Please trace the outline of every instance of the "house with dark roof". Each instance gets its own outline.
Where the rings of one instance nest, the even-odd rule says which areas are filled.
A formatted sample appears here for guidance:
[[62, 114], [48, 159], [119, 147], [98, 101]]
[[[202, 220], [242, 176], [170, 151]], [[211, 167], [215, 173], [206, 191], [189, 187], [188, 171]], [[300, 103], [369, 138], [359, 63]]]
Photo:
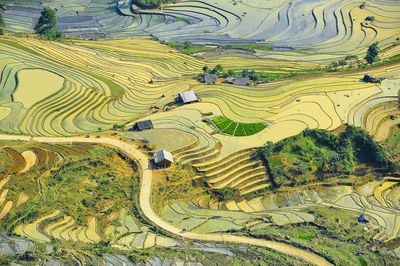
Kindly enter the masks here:
[[363, 80], [364, 82], [371, 83], [382, 83], [383, 79], [383, 78], [375, 76], [376, 75], [367, 74], [365, 76], [364, 74]]
[[250, 77], [235, 77], [233, 81], [234, 86], [235, 85], [242, 86], [249, 86], [250, 79], [248, 78]]
[[154, 161], [157, 166], [165, 168], [168, 167], [170, 167], [173, 162], [173, 157], [171, 153], [167, 151], [162, 149], [154, 154]]
[[144, 121], [139, 121], [135, 123], [131, 129], [131, 130], [136, 131], [141, 131], [149, 129], [153, 129], [154, 128], [153, 124], [151, 120], [142, 120]]
[[194, 91], [190, 90], [191, 91], [187, 91], [180, 93], [179, 94], [179, 99], [185, 104], [191, 103], [193, 102], [197, 102], [198, 100], [198, 99]]
[[217, 75], [215, 74], [204, 74], [204, 82], [210, 84], [215, 84], [217, 80]]

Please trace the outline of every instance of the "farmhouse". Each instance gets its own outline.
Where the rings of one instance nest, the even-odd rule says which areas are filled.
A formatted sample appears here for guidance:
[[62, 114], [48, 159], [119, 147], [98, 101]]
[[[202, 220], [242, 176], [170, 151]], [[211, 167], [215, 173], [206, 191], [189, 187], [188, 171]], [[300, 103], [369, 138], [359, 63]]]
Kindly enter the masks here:
[[179, 94], [179, 99], [185, 104], [191, 103], [193, 102], [197, 102], [198, 100], [198, 99], [194, 91], [190, 90], [191, 91], [187, 91], [180, 93]]
[[173, 162], [173, 157], [171, 153], [162, 149], [154, 154], [154, 161], [157, 166], [164, 167], [170, 167]]
[[383, 79], [384, 78], [378, 77], [377, 77], [374, 75], [366, 74], [363, 79], [364, 82], [375, 83], [381, 83]]
[[250, 81], [249, 77], [235, 77], [233, 81], [234, 86], [235, 85], [244, 86], [249, 86], [249, 81]]
[[210, 84], [215, 84], [217, 80], [217, 75], [215, 74], [204, 74], [204, 82]]
[[154, 128], [153, 124], [151, 120], [146, 120], [142, 121], [139, 121], [135, 123], [131, 129], [131, 130], [136, 131], [142, 131], [148, 129], [152, 129]]

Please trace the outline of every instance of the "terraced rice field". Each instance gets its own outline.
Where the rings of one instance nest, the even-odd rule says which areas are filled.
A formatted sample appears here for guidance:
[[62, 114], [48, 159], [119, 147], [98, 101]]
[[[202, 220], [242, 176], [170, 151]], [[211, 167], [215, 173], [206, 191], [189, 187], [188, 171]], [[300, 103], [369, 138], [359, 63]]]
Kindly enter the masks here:
[[[363, 70], [332, 73], [320, 70], [331, 62], [353, 54], [362, 60], [369, 45], [377, 41], [382, 49], [381, 58], [390, 58], [398, 54], [400, 46], [393, 46], [400, 33], [399, 20], [400, 4], [395, 1], [374, 0], [363, 2], [328, 0], [267, 1], [255, 0], [230, 1], [184, 0], [152, 10], [140, 10], [129, 0], [114, 1], [100, 0], [63, 2], [58, 0], [20, 4], [10, 2], [2, 12], [9, 32], [31, 32], [43, 6], [57, 8], [58, 28], [62, 33], [102, 39], [96, 41], [72, 39], [57, 42], [30, 38], [0, 37], [0, 131], [35, 136], [72, 136], [110, 130], [117, 124], [130, 128], [137, 120], [152, 119], [155, 129], [138, 132], [124, 132], [114, 138], [145, 140], [153, 150], [165, 149], [173, 153], [174, 161], [195, 172], [192, 184], [200, 181], [211, 191], [238, 191], [238, 197], [224, 202], [202, 195], [168, 204], [159, 212], [163, 219], [177, 228], [200, 234], [244, 230], [254, 231], [274, 226], [301, 226], [315, 221], [316, 217], [307, 207], [341, 208], [358, 215], [364, 214], [370, 222], [368, 230], [378, 230], [373, 238], [384, 245], [400, 236], [399, 178], [388, 177], [361, 185], [306, 186], [302, 190], [282, 188], [270, 193], [271, 179], [256, 150], [268, 141], [275, 142], [297, 134], [306, 128], [333, 131], [346, 123], [366, 129], [378, 142], [386, 140], [392, 127], [399, 124], [400, 64], [395, 62]], [[122, 252], [161, 247], [182, 248], [186, 243], [160, 234], [140, 219], [132, 205], [137, 166], [122, 155], [106, 147], [82, 144], [68, 145], [0, 142], [0, 218], [3, 228], [29, 239], [47, 244], [62, 241], [93, 245], [106, 243]], [[212, 67], [218, 64], [231, 71], [254, 68], [273, 73], [322, 72], [278, 81], [247, 86], [226, 84], [208, 85], [196, 80], [205, 65]], [[206, 52], [190, 56], [166, 45], [162, 41], [186, 41], [198, 44], [216, 45], [269, 45], [274, 48], [240, 52], [232, 46], [232, 53]], [[200, 102], [185, 105], [176, 101], [178, 94], [193, 89]], [[384, 78], [383, 83], [367, 83], [360, 80], [367, 72]], [[398, 257], [400, 252], [397, 248], [386, 251]], [[129, 37], [157, 37], [160, 41]], [[37, 202], [50, 201], [38, 210]], [[18, 215], [23, 212], [25, 216], [22, 223]], [[97, 133], [99, 139], [108, 134]]]
[[255, 230], [265, 228], [272, 225], [284, 225], [290, 223], [300, 223], [314, 220], [314, 216], [302, 209], [314, 205], [346, 209], [359, 214], [363, 214], [373, 223], [369, 226], [379, 228], [379, 233], [375, 234], [375, 239], [386, 242], [399, 236], [399, 230], [398, 221], [400, 213], [398, 198], [399, 186], [399, 179], [387, 177], [383, 180], [369, 183], [355, 190], [348, 186], [338, 186], [316, 190], [305, 190], [271, 194], [267, 196], [238, 202], [233, 200], [225, 203], [216, 205], [211, 202], [206, 206], [203, 202], [194, 200], [188, 203], [183, 202], [174, 204], [170, 206], [166, 206], [162, 214], [164, 219], [178, 227], [197, 232], [205, 233], [244, 228]]
[[[59, 210], [48, 214], [34, 221], [33, 223], [16, 226], [15, 233], [29, 239], [41, 242], [49, 242], [53, 239], [76, 242], [93, 243], [97, 243], [108, 240], [113, 247], [119, 249], [148, 248], [156, 246], [163, 247], [169, 247], [181, 245], [181, 243], [173, 239], [157, 235], [149, 231], [148, 227], [143, 227], [139, 228], [133, 216], [127, 213], [126, 208], [119, 211], [117, 226], [111, 225], [104, 228], [99, 227], [99, 224], [95, 217], [90, 217], [85, 226], [78, 225], [74, 219], [70, 216], [64, 215]], [[45, 222], [50, 219], [55, 220], [55, 222]], [[42, 224], [48, 224], [45, 226]]]
[[229, 135], [236, 136], [247, 136], [255, 134], [266, 128], [266, 125], [261, 123], [253, 124], [249, 124], [237, 123], [229, 120], [222, 116], [220, 116], [213, 119], [214, 124], [215, 124], [220, 131]]
[[17, 77], [18, 85], [12, 95], [14, 100], [15, 101], [22, 102], [25, 108], [29, 108], [35, 103], [42, 100], [47, 97], [53, 94], [59, 90], [63, 87], [64, 79], [61, 77], [50, 72], [37, 69], [26, 69], [18, 72]]
[[[33, 27], [40, 14], [41, 9], [45, 6], [57, 9], [58, 21], [58, 30], [67, 34], [89, 37], [118, 39], [130, 37], [155, 36], [161, 40], [180, 41], [190, 40], [194, 43], [219, 45], [230, 44], [245, 44], [258, 43], [284, 49], [302, 48], [291, 52], [271, 52], [260, 49], [257, 54], [261, 58], [292, 61], [298, 60], [312, 62], [321, 62], [342, 58], [350, 54], [361, 55], [372, 42], [379, 41], [385, 47], [392, 45], [399, 33], [398, 14], [400, 7], [396, 1], [368, 1], [364, 4], [352, 1], [320, 1], [298, 0], [290, 3], [283, 1], [243, 1], [235, 2], [224, 0], [216, 2], [210, 1], [184, 0], [174, 4], [169, 4], [160, 9], [140, 10], [129, 0], [111, 2], [107, 0], [93, 0], [88, 2], [75, 1], [71, 4], [66, 5], [61, 1], [50, 1], [26, 3], [7, 1], [7, 9], [3, 15], [9, 31], [18, 32], [33, 32]], [[375, 17], [374, 21], [367, 21], [366, 17]]]

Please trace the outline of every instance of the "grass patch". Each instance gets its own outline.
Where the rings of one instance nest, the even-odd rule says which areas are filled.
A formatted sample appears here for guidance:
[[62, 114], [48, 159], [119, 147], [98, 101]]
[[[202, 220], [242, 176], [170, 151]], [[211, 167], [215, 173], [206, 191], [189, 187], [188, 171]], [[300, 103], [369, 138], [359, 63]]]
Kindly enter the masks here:
[[15, 42], [8, 40], [4, 39], [0, 39], [0, 43], [2, 43], [13, 47], [27, 52], [37, 56], [44, 57], [41, 54], [27, 47]]
[[218, 129], [222, 131], [226, 129], [231, 123], [231, 121], [229, 120], [227, 120], [221, 123], [217, 124], [217, 127], [220, 128]]
[[218, 129], [224, 133], [234, 136], [247, 136], [255, 134], [266, 128], [266, 125], [261, 123], [237, 123], [230, 120], [229, 120], [223, 116], [218, 116], [212, 120], [214, 123], [218, 128]]
[[244, 127], [247, 135], [252, 135], [256, 133], [256, 131], [253, 124], [245, 124], [245, 126]]
[[111, 95], [114, 97], [120, 98], [121, 97], [124, 95], [124, 89], [113, 81], [109, 79], [102, 76], [96, 74], [83, 71], [81, 71], [93, 77], [102, 81], [109, 87], [111, 91]]
[[246, 132], [244, 128], [244, 125], [246, 124], [240, 123], [239, 124], [235, 132], [235, 136], [246, 136]]
[[225, 130], [221, 131], [230, 135], [234, 135], [236, 128], [238, 124], [234, 122], [231, 122], [231, 123]]
[[271, 46], [255, 44], [252, 44], [248, 45], [225, 45], [218, 48], [233, 49], [241, 49], [249, 51], [262, 50], [266, 51], [267, 50], [272, 50], [272, 48]]
[[176, 17], [176, 22], [182, 21], [187, 24], [190, 24], [188, 20], [178, 17]]

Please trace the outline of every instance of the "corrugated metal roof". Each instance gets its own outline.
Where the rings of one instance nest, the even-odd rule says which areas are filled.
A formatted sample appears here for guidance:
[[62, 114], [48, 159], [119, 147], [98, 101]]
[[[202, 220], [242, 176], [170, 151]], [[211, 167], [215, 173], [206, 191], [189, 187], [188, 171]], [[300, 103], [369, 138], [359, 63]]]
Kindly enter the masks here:
[[172, 164], [173, 162], [173, 157], [171, 153], [167, 151], [163, 150], [161, 150], [157, 152], [154, 155], [155, 159], [154, 159], [156, 164], [157, 164], [162, 161], [165, 160], [167, 160], [171, 162]]
[[233, 84], [236, 85], [246, 86], [249, 85], [249, 79], [250, 81], [249, 77], [235, 77], [234, 81], [233, 79]]
[[204, 78], [205, 83], [212, 83], [216, 82], [217, 78], [217, 75], [215, 74], [206, 74], [205, 73]]
[[180, 96], [180, 97], [184, 103], [188, 103], [198, 101], [197, 97], [194, 91], [190, 90], [191, 91], [186, 91], [179, 94]]
[[153, 127], [152, 121], [150, 120], [143, 120], [145, 121], [140, 121], [136, 122], [137, 127], [139, 130], [152, 129]]

